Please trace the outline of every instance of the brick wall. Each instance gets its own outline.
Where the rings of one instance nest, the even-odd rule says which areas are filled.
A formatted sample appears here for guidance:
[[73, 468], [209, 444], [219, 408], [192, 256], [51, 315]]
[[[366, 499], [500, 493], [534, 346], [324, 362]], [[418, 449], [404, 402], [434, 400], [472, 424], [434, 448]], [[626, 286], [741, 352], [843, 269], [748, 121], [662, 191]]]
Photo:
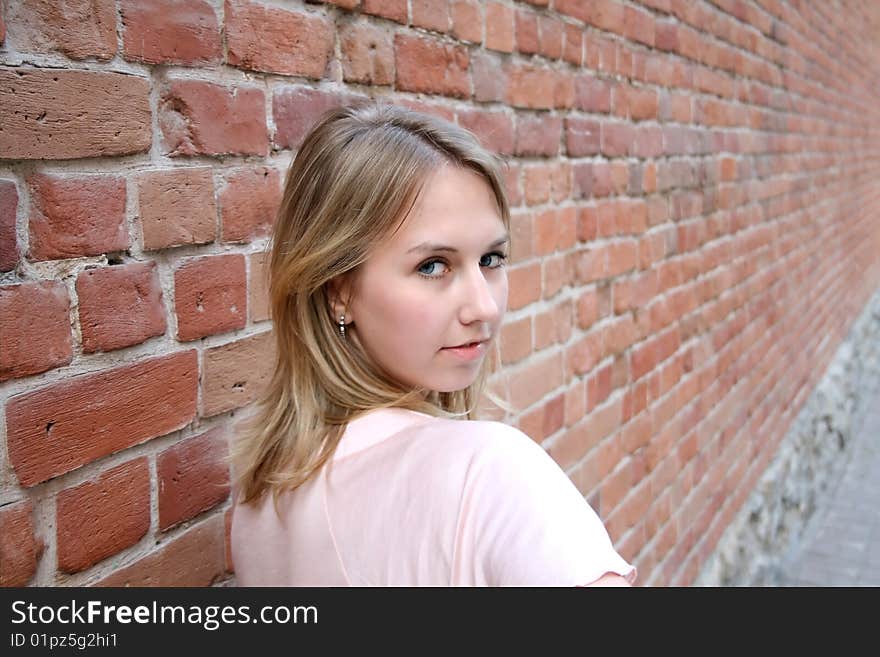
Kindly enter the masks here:
[[359, 96], [379, 96], [459, 122], [508, 159], [514, 243], [510, 272], [510, 309], [501, 333], [503, 370], [495, 382], [517, 409], [507, 419], [541, 442], [600, 513], [619, 551], [639, 567], [641, 584], [690, 584], [776, 451], [787, 429], [880, 279], [880, 8], [871, 3], [782, 0], [336, 0], [332, 2], [221, 0], [5, 0], [0, 5], [0, 427], [0, 583], [8, 585], [206, 585], [234, 578], [228, 551], [229, 472], [223, 461], [230, 425], [265, 379], [272, 356], [261, 258], [285, 170], [312, 121], [325, 109]]

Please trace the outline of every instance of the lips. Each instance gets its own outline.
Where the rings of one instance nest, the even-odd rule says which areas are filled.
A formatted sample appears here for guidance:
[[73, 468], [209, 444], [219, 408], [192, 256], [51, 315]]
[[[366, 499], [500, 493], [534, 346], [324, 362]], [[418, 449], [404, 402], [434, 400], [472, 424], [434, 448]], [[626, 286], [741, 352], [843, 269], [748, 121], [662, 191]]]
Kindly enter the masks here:
[[463, 348], [471, 347], [484, 342], [488, 341], [488, 337], [484, 339], [476, 340], [449, 347], [446, 348], [450, 349]]

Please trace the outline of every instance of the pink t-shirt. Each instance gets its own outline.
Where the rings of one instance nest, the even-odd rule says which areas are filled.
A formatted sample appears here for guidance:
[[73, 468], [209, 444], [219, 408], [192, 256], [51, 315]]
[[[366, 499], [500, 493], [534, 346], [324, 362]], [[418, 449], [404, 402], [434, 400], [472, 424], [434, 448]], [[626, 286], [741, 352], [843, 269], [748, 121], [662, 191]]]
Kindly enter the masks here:
[[235, 506], [231, 542], [238, 584], [248, 586], [565, 586], [589, 584], [610, 571], [634, 581], [636, 570], [617, 554], [601, 521], [561, 469], [543, 449], [522, 432], [501, 422], [448, 420], [403, 409], [377, 409], [350, 421], [331, 460], [308, 483], [280, 497], [277, 514], [270, 494], [257, 505]]

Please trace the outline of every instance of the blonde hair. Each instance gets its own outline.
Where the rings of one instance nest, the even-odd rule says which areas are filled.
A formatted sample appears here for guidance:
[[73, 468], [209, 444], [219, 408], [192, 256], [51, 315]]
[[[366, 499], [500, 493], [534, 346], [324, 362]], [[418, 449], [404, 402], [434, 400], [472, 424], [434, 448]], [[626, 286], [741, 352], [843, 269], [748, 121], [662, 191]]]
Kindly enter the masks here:
[[353, 340], [341, 340], [331, 306], [332, 281], [367, 261], [372, 247], [388, 237], [404, 220], [429, 175], [446, 162], [480, 174], [493, 191], [503, 223], [509, 231], [509, 212], [500, 158], [481, 146], [472, 133], [444, 120], [389, 104], [366, 102], [327, 111], [307, 135], [289, 169], [275, 227], [267, 249], [269, 302], [276, 348], [274, 371], [232, 449], [236, 490], [241, 504], [257, 500], [270, 490], [276, 495], [304, 484], [331, 456], [348, 421], [370, 409], [400, 407], [439, 416], [475, 419], [482, 396], [503, 409], [507, 405], [484, 388], [494, 362], [487, 357], [475, 382], [463, 390], [448, 392], [408, 389], [382, 372]]

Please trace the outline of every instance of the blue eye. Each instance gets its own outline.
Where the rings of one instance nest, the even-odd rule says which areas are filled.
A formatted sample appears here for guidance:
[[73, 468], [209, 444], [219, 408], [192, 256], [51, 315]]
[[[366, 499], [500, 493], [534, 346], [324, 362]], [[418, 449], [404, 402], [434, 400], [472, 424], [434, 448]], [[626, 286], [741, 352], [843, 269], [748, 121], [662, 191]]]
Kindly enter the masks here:
[[[434, 269], [434, 265], [445, 265], [442, 261], [438, 260], [432, 260], [426, 262], [419, 266], [418, 271], [420, 274], [428, 278], [438, 278], [441, 276], [436, 273], [436, 269]], [[426, 268], [430, 268], [434, 273], [429, 272], [431, 271], [426, 271]]]
[[[481, 265], [486, 267], [495, 268], [502, 266], [507, 260], [507, 256], [500, 252], [493, 252], [483, 256], [481, 260]], [[494, 265], [489, 263], [484, 262], [486, 258], [490, 259], [494, 258], [498, 259], [490, 262], [494, 262]]]

